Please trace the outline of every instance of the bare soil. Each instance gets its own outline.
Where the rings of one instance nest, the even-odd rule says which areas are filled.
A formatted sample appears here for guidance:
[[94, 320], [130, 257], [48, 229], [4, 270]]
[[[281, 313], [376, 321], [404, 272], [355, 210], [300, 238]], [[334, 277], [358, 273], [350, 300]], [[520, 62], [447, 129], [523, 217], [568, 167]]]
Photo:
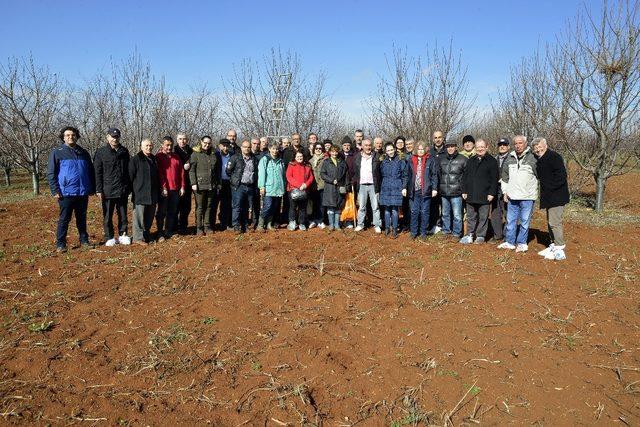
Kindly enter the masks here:
[[[54, 200], [45, 196], [23, 200], [4, 189], [0, 194], [0, 412], [2, 423], [160, 425], [307, 425], [526, 424], [640, 424], [640, 239], [634, 215], [640, 213], [640, 186], [637, 172], [609, 181], [609, 206], [629, 221], [601, 222], [569, 219], [566, 225], [568, 259], [564, 262], [544, 261], [536, 253], [546, 245], [546, 224], [539, 210], [533, 221], [529, 253], [500, 252], [494, 244], [464, 246], [437, 235], [426, 242], [411, 242], [406, 234], [395, 241], [366, 232], [283, 231], [242, 235], [220, 232], [207, 237], [183, 236], [147, 247], [73, 248], [66, 254], [56, 254], [53, 246], [57, 210]], [[102, 239], [100, 207], [93, 197], [89, 212], [91, 237], [95, 241]], [[70, 242], [78, 241], [72, 226]]]

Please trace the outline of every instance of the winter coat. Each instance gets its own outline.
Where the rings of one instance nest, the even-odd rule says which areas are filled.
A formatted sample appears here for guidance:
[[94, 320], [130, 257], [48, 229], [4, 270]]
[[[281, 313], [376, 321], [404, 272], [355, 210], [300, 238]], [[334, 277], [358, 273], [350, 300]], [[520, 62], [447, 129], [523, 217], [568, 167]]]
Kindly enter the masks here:
[[201, 146], [195, 146], [189, 160], [190, 164], [189, 174], [189, 178], [191, 185], [197, 185], [197, 191], [208, 190], [215, 190], [220, 183], [219, 181], [220, 171], [219, 172], [220, 164], [214, 150], [210, 148], [209, 150], [205, 151], [202, 150]]
[[470, 157], [467, 162], [463, 178], [463, 193], [467, 195], [466, 202], [476, 204], [489, 204], [487, 197], [490, 195], [496, 197], [498, 188], [498, 164], [496, 160], [493, 156], [487, 154], [483, 157], [475, 156]]
[[464, 150], [460, 151], [460, 154], [465, 157], [469, 159], [470, 158], [476, 154], [475, 148], [471, 148], [473, 149], [469, 152], [468, 152]]
[[[431, 192], [438, 189], [438, 162], [428, 154], [423, 156], [422, 177], [422, 186], [421, 193], [422, 197], [431, 197]], [[417, 161], [419, 156], [415, 155], [415, 156], [412, 155], [407, 161], [408, 170], [407, 191], [407, 196], [412, 200], [414, 196], [417, 167]]]
[[536, 200], [538, 196], [538, 183], [536, 167], [536, 159], [530, 148], [531, 147], [527, 147], [519, 159], [514, 150], [510, 152], [508, 157], [504, 160], [502, 170], [502, 192], [508, 196], [511, 200]]
[[498, 164], [499, 171], [498, 176], [499, 181], [498, 190], [498, 196], [501, 197], [503, 196], [502, 189], [502, 183], [501, 178], [503, 173], [504, 165], [504, 161], [509, 155], [508, 151], [503, 159], [501, 164], [500, 158], [500, 154], [496, 154], [495, 158]]
[[[351, 184], [347, 169], [347, 165], [345, 161], [338, 156], [336, 165], [331, 158], [325, 159], [322, 163], [320, 176], [325, 182], [323, 194], [322, 205], [326, 207], [335, 208], [340, 210], [344, 207], [345, 195], [340, 193], [339, 188], [342, 187], [348, 188]], [[337, 184], [333, 184], [334, 180], [337, 180]]]
[[160, 186], [161, 190], [172, 190], [174, 191], [184, 189], [186, 184], [186, 172], [184, 169], [184, 164], [181, 159], [180, 156], [172, 152], [169, 153], [159, 152], [156, 155], [156, 159], [159, 177]]
[[[180, 158], [182, 160], [183, 166], [190, 161], [190, 157], [194, 150], [191, 146], [187, 145], [183, 148], [182, 148], [176, 143], [174, 151]], [[191, 187], [190, 176], [188, 172], [184, 174], [185, 180], [185, 187]]]
[[439, 168], [439, 192], [441, 196], [454, 197], [458, 197], [463, 193], [462, 188], [463, 176], [468, 159], [456, 151], [452, 156], [447, 153], [442, 155], [438, 158]]
[[430, 148], [429, 152], [431, 157], [435, 159], [438, 159], [442, 157], [447, 155], [447, 153], [444, 143], [439, 150], [434, 145]]
[[544, 155], [538, 158], [536, 166], [537, 175], [540, 181], [540, 209], [546, 209], [566, 205], [570, 199], [567, 178], [567, 173], [562, 156], [553, 150], [547, 149]]
[[[376, 193], [380, 193], [380, 161], [376, 153], [372, 151], [371, 158], [367, 161], [372, 162], [372, 172], [374, 188]], [[354, 191], [357, 195], [359, 191], [358, 187], [360, 182], [360, 176], [363, 159], [361, 151], [355, 155], [354, 162], [354, 169], [353, 178], [352, 182], [354, 186]]]
[[157, 203], [160, 189], [160, 184], [156, 157], [153, 154], [148, 157], [141, 151], [132, 157], [129, 163], [129, 176], [132, 186], [132, 201], [134, 205], [152, 205]]
[[294, 161], [289, 164], [286, 171], [287, 185], [287, 191], [291, 191], [294, 189], [299, 189], [303, 183], [306, 185], [305, 191], [307, 191], [313, 183], [314, 179], [313, 172], [311, 166], [305, 163], [299, 163]]
[[[350, 153], [345, 153], [343, 150], [340, 154], [340, 156], [345, 160], [347, 167], [347, 171], [350, 182], [353, 182], [354, 173], [354, 169], [355, 153], [352, 151], [348, 152]], [[351, 188], [349, 188], [348, 191], [351, 191]]]
[[324, 182], [321, 176], [321, 169], [322, 163], [325, 159], [324, 154], [318, 156], [314, 155], [310, 160], [310, 163], [312, 167], [317, 190], [324, 190]]
[[[237, 190], [241, 184], [242, 177], [245, 167], [245, 161], [241, 152], [232, 156], [227, 164], [226, 171], [230, 178], [230, 183], [233, 190]], [[252, 185], [256, 185], [258, 178], [258, 161], [254, 155], [249, 154], [250, 161], [253, 163]]]
[[128, 196], [131, 187], [128, 172], [128, 165], [130, 158], [129, 150], [121, 144], [114, 150], [108, 143], [96, 150], [94, 161], [96, 193], [101, 193], [104, 198], [109, 199], [114, 199]]
[[93, 165], [89, 153], [83, 148], [76, 144], [73, 148], [63, 143], [52, 151], [49, 157], [48, 163], [47, 176], [52, 195], [59, 194], [63, 196], [87, 196], [95, 193], [95, 174]]
[[379, 200], [380, 204], [384, 206], [402, 206], [403, 197], [401, 193], [403, 189], [407, 188], [408, 176], [408, 172], [407, 163], [402, 160], [401, 161], [397, 155], [392, 158], [386, 157], [380, 165], [381, 185]]
[[265, 195], [271, 197], [282, 197], [285, 192], [285, 172], [284, 163], [280, 157], [272, 158], [270, 154], [262, 157], [258, 164], [258, 188], [265, 188]]

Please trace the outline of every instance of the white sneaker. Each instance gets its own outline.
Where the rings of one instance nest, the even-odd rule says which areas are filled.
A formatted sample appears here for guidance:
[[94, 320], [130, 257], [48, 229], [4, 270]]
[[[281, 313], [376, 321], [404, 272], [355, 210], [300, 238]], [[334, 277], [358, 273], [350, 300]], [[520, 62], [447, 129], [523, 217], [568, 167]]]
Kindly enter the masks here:
[[315, 228], [317, 224], [315, 223], [317, 222], [312, 222], [314, 221], [310, 222], [309, 227], [309, 229]]
[[432, 232], [434, 235], [440, 232], [441, 232], [441, 227], [440, 227], [436, 225], [432, 228]]
[[503, 249], [512, 250], [516, 249], [516, 246], [508, 242], [504, 242], [497, 246], [498, 249]]
[[528, 245], [526, 244], [518, 244], [516, 247], [516, 252], [527, 252], [528, 250]]
[[467, 235], [460, 239], [459, 243], [464, 244], [470, 244], [473, 242], [473, 238], [472, 235]]
[[307, 228], [306, 227], [304, 224], [300, 224], [299, 226], [299, 230], [304, 231], [306, 231]]
[[131, 237], [130, 237], [126, 235], [121, 235], [123, 236], [119, 236], [118, 241], [119, 244], [126, 245], [130, 245], [131, 243]]
[[554, 259], [557, 260], [566, 260], [566, 255], [564, 251], [564, 245], [561, 250], [557, 246], [553, 253], [554, 255]]
[[[552, 243], [546, 248], [538, 252], [538, 255], [542, 256], [546, 258], [549, 254], [553, 253], [555, 247], [554, 243]], [[552, 258], [547, 258], [550, 259], [554, 259]]]
[[381, 231], [381, 227], [377, 226], [376, 225], [374, 229], [376, 234], [381, 234], [382, 230]]
[[326, 227], [324, 223], [322, 222], [321, 221], [318, 225], [319, 230], [320, 229], [324, 229]]
[[364, 230], [364, 227], [359, 225], [359, 226], [356, 227], [355, 230], [357, 232]]
[[113, 238], [106, 241], [105, 246], [110, 247], [112, 247], [116, 245], [117, 243], [116, 239], [114, 238]]
[[295, 221], [290, 221], [287, 228], [289, 229], [287, 230], [294, 231], [296, 229], [296, 225]]
[[352, 224], [348, 224], [346, 227], [346, 229], [352, 229], [353, 227], [353, 225]]

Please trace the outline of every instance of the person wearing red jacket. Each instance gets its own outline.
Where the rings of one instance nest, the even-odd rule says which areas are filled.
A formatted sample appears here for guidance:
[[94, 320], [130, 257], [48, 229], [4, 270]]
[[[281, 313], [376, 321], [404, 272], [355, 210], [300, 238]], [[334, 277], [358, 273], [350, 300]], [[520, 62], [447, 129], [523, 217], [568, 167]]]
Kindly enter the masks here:
[[156, 155], [158, 171], [160, 191], [160, 196], [158, 200], [158, 208], [156, 214], [156, 221], [158, 233], [158, 241], [163, 241], [171, 237], [175, 232], [177, 221], [178, 208], [180, 197], [184, 196], [186, 179], [185, 174], [184, 164], [179, 155], [173, 152], [173, 139], [169, 136], [164, 137], [160, 150]]
[[305, 161], [303, 152], [297, 152], [293, 161], [288, 166], [286, 171], [287, 185], [287, 191], [290, 199], [289, 210], [289, 222], [288, 229], [293, 231], [296, 227], [296, 217], [298, 220], [298, 226], [300, 230], [306, 230], [306, 211], [309, 187], [313, 184], [314, 180], [313, 172], [311, 166]]

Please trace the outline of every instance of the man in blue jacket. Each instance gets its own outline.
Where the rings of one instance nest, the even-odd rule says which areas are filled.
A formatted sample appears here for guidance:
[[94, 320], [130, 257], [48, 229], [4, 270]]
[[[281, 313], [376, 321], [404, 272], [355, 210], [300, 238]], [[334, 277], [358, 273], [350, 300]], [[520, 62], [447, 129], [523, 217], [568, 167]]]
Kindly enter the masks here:
[[57, 199], [60, 209], [60, 214], [57, 227], [56, 250], [62, 253], [67, 251], [67, 235], [69, 223], [74, 211], [81, 247], [91, 247], [87, 230], [86, 219], [88, 203], [88, 196], [95, 193], [95, 183], [94, 168], [89, 153], [77, 144], [80, 134], [77, 128], [68, 126], [61, 130], [59, 137], [62, 141], [61, 145], [53, 150], [49, 156], [47, 176], [52, 195]]

